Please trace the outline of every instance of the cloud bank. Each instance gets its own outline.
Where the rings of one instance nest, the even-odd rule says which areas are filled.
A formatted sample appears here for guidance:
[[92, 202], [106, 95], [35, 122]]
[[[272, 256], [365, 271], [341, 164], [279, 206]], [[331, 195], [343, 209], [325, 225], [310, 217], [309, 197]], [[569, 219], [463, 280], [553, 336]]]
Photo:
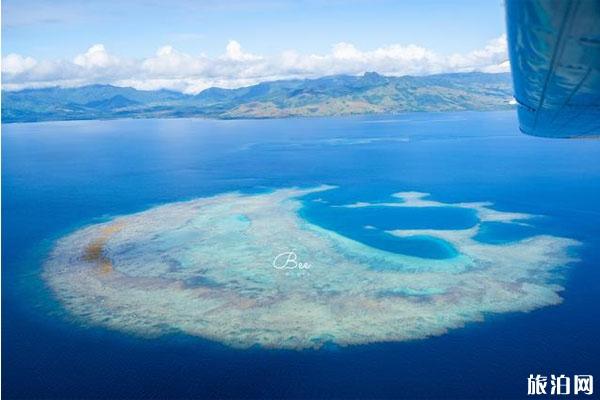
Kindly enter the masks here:
[[76, 56], [71, 60], [40, 60], [20, 54], [9, 54], [2, 57], [2, 89], [13, 90], [58, 86], [73, 87], [98, 83], [132, 87], [144, 90], [167, 89], [193, 94], [210, 87], [235, 88], [272, 80], [298, 78], [314, 78], [328, 75], [341, 74], [357, 75], [369, 71], [392, 76], [437, 74], [435, 73], [480, 71], [485, 72], [506, 72], [509, 68], [507, 52], [506, 36], [503, 35], [488, 42], [484, 48], [461, 54], [440, 54], [420, 46], [393, 44], [370, 50], [364, 51], [349, 43], [336, 43], [328, 54], [304, 54], [291, 50], [270, 57], [246, 52], [238, 41], [230, 40], [223, 54], [213, 57], [187, 54], [169, 46], [160, 47], [153, 56], [142, 59], [130, 59], [111, 54], [103, 44], [94, 44], [85, 52]]

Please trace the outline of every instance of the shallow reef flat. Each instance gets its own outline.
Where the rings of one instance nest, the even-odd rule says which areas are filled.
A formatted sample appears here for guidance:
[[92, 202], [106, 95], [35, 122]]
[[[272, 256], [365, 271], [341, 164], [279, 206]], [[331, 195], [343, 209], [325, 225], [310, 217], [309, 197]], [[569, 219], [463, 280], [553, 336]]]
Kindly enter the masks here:
[[[481, 243], [474, 239], [482, 223], [493, 221], [523, 225], [532, 215], [497, 211], [488, 203], [449, 204], [428, 200], [426, 193], [398, 192], [393, 202], [375, 204], [380, 207], [460, 207], [475, 210], [480, 221], [474, 228], [455, 230], [389, 230], [389, 234], [401, 237], [424, 236], [449, 242], [457, 249], [457, 256], [446, 259], [427, 259], [379, 250], [312, 224], [299, 216], [303, 196], [313, 192], [334, 189], [328, 185], [309, 189], [282, 189], [267, 193], [246, 195], [235, 193], [164, 205], [80, 229], [58, 240], [45, 265], [44, 276], [51, 289], [67, 310], [85, 324], [97, 325], [145, 336], [180, 332], [243, 348], [254, 346], [297, 349], [318, 348], [328, 343], [345, 345], [426, 338], [483, 318], [486, 313], [525, 311], [560, 303], [562, 287], [556, 283], [566, 265], [573, 261], [567, 249], [579, 243], [567, 238], [542, 235], [502, 244]], [[275, 268], [277, 255], [293, 252], [304, 268]], [[355, 203], [346, 207], [370, 207], [371, 203]]]

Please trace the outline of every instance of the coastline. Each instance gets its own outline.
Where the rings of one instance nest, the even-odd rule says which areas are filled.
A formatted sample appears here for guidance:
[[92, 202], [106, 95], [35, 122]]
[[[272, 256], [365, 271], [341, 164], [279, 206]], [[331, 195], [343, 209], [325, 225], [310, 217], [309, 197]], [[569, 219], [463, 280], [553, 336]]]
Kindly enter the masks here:
[[433, 114], [460, 113], [484, 113], [510, 111], [516, 108], [513, 104], [505, 108], [472, 110], [443, 110], [437, 111], [415, 110], [411, 110], [395, 113], [355, 113], [328, 115], [295, 115], [271, 117], [254, 117], [250, 116], [230, 117], [208, 116], [155, 116], [151, 117], [141, 116], [119, 116], [99, 118], [49, 119], [32, 120], [16, 121], [1, 121], [2, 125], [30, 124], [58, 122], [108, 121], [147, 120], [197, 120], [220, 121], [250, 121], [273, 120], [286, 120], [321, 119], [338, 118], [342, 119], [368, 117], [397, 117], [404, 116], [408, 114]]

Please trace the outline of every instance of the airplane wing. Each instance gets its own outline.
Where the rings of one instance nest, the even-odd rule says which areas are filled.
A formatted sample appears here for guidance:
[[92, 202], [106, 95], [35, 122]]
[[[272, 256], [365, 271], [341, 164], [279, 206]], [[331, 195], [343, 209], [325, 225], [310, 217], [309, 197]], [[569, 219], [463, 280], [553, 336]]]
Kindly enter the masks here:
[[600, 137], [600, 0], [505, 0], [506, 4], [509, 53], [520, 125], [520, 129], [526, 134], [549, 137], [583, 138]]

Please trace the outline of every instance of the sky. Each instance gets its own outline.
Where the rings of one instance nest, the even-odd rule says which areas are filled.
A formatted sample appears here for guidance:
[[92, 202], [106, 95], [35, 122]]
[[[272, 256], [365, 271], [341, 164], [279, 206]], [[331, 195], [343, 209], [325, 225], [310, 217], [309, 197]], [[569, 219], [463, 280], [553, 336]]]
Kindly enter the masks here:
[[3, 0], [2, 5], [2, 89], [13, 90], [32, 87], [75, 86], [96, 83], [105, 83], [147, 89], [165, 88], [194, 94], [210, 86], [237, 87], [268, 80], [295, 78], [310, 78], [341, 73], [356, 74], [373, 71], [388, 75], [413, 75], [476, 70], [490, 72], [507, 71], [503, 0], [233, 0], [130, 0], [126, 1], [20, 0]]

